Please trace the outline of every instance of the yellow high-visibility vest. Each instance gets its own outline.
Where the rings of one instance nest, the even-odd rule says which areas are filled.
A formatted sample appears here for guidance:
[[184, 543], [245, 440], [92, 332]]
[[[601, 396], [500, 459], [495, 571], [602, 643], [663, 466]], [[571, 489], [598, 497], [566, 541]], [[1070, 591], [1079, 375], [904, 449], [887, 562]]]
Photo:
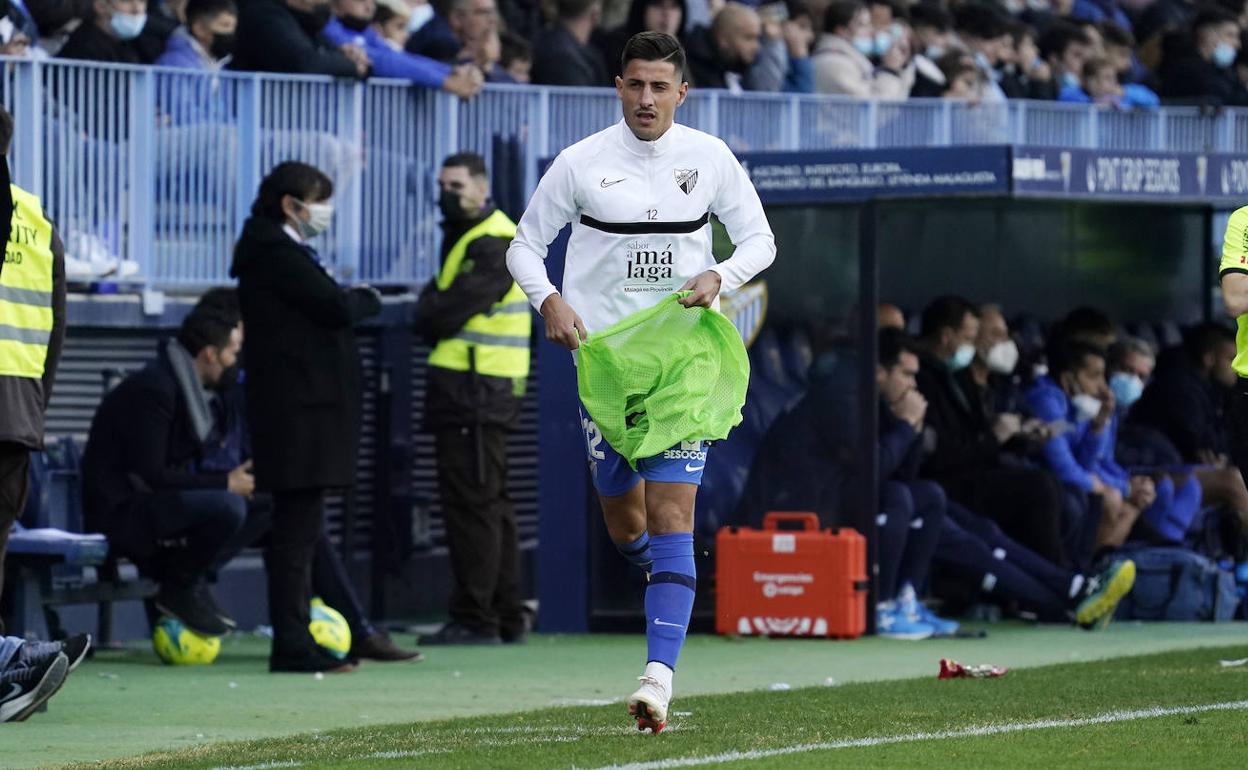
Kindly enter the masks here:
[[12, 376], [37, 379], [43, 376], [54, 323], [53, 312], [53, 280], [52, 225], [44, 216], [41, 204], [37, 196], [11, 185], [11, 192], [14, 205], [9, 242], [5, 245], [3, 269], [0, 273], [0, 376]]
[[[471, 317], [457, 333], [440, 341], [430, 355], [428, 364], [456, 371], [468, 371], [470, 367], [470, 350], [475, 358], [475, 370], [482, 374], [521, 381], [528, 376], [530, 364], [529, 347], [531, 319], [527, 297], [517, 283], [513, 281], [507, 293], [487, 310]], [[437, 289], [446, 290], [456, 279], [469, 243], [481, 237], [514, 238], [517, 226], [501, 211], [496, 211], [464, 234], [452, 247], [437, 278]]]

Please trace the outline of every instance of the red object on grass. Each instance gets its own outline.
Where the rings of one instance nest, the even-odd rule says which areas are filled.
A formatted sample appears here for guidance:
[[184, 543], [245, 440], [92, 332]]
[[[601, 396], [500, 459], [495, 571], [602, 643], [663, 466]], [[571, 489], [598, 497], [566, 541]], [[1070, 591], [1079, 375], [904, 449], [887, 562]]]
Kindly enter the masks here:
[[1009, 669], [991, 664], [984, 664], [968, 666], [947, 658], [941, 658], [940, 663], [940, 672], [937, 679], [970, 678], [984, 678], [999, 677], [1005, 675]]

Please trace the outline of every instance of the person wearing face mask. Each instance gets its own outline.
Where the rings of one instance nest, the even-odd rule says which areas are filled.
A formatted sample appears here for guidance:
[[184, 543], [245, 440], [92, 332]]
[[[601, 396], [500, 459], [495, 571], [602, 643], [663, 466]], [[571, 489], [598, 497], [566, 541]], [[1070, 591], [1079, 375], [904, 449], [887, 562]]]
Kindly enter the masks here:
[[971, 54], [976, 65], [983, 75], [982, 101], [986, 103], [997, 103], [1005, 101], [1006, 96], [1000, 84], [1001, 74], [998, 69], [1006, 57], [1007, 50], [1012, 44], [1010, 33], [1010, 20], [997, 6], [984, 3], [968, 3], [958, 7], [954, 14], [954, 25], [956, 34]]
[[876, 55], [876, 41], [868, 8], [856, 0], [839, 0], [826, 9], [824, 32], [817, 43], [812, 57], [816, 93], [839, 94], [863, 98], [903, 99], [908, 95], [914, 81], [913, 67], [908, 65], [910, 41], [900, 39], [883, 53], [878, 69], [869, 57]]
[[[1078, 557], [1093, 565], [1125, 543], [1142, 512], [1158, 503], [1151, 513], [1165, 515], [1174, 502], [1175, 492], [1172, 482], [1143, 475], [1131, 475], [1115, 462], [1115, 398], [1106, 380], [1105, 352], [1101, 349], [1057, 334], [1048, 347], [1050, 374], [1036, 379], [1023, 395], [1030, 415], [1052, 424], [1065, 421], [1067, 427], [1044, 444], [1044, 464], [1068, 487], [1088, 497], [1089, 503], [1078, 520], [1066, 522], [1066, 535]], [[1199, 504], [1199, 491], [1197, 487], [1194, 503]]]
[[519, 596], [519, 553], [514, 515], [506, 487], [508, 471], [505, 444], [507, 432], [516, 426], [529, 369], [529, 341], [532, 322], [525, 295], [507, 269], [506, 254], [517, 226], [489, 203], [489, 179], [482, 156], [466, 153], [446, 158], [439, 173], [439, 207], [443, 216], [442, 270], [421, 292], [415, 311], [415, 329], [431, 347], [423, 427], [436, 436], [439, 482], [454, 582], [448, 621], [435, 635], [421, 637], [424, 645], [523, 643], [528, 629]]
[[218, 71], [228, 63], [234, 51], [235, 35], [238, 23], [238, 10], [233, 0], [190, 0], [185, 8], [186, 26], [179, 27], [171, 37], [164, 52], [156, 61], [157, 65], [205, 71]]
[[293, 161], [279, 164], [264, 179], [235, 249], [230, 274], [239, 281], [239, 298], [247, 336], [248, 365], [245, 391], [257, 489], [273, 496], [273, 526], [265, 556], [271, 621], [274, 631], [270, 671], [302, 672], [351, 670], [352, 664], [335, 659], [316, 645], [308, 631], [312, 565], [317, 543], [324, 532], [324, 501], [327, 490], [351, 487], [355, 483], [362, 407], [363, 373], [353, 326], [381, 310], [380, 296], [372, 287], [341, 288], [323, 267], [316, 249], [309, 243], [327, 230], [333, 219], [333, 182], [315, 167]]
[[1205, 104], [1235, 106], [1248, 105], [1248, 91], [1235, 75], [1233, 66], [1241, 47], [1240, 27], [1235, 14], [1219, 6], [1210, 6], [1201, 11], [1193, 21], [1193, 37], [1186, 56], [1164, 62], [1161, 71], [1161, 95], [1168, 101], [1199, 102]]
[[[199, 304], [186, 315], [175, 337], [159, 343], [157, 359], [138, 372], [130, 375], [104, 397], [93, 419], [81, 465], [86, 530], [106, 533], [112, 549], [135, 562], [143, 573], [160, 583], [155, 607], [198, 633], [218, 637], [236, 626], [209, 590], [205, 578], [209, 566], [242, 524], [256, 484], [248, 462], [227, 471], [202, 472], [197, 466], [215, 431], [212, 398], [234, 381], [244, 333], [236, 318], [211, 305]], [[161, 544], [174, 540], [184, 541], [184, 546], [169, 548]]]
[[94, 0], [91, 7], [92, 15], [77, 28], [57, 54], [58, 58], [76, 60], [134, 64], [142, 63], [142, 58], [135, 44], [147, 23], [146, 3], [142, 0]]
[[234, 56], [230, 66], [233, 70], [304, 74], [318, 74], [350, 78], [367, 76], [371, 67], [371, 60], [363, 48], [352, 43], [334, 44], [323, 33], [332, 16], [329, 0], [250, 0], [241, 5]]
[[1080, 78], [1085, 62], [1092, 53], [1092, 41], [1084, 30], [1078, 26], [1066, 21], [1055, 21], [1041, 35], [1037, 43], [1040, 55], [1048, 66], [1051, 73], [1055, 96], [1062, 88], [1079, 87], [1081, 82]]
[[937, 298], [924, 309], [921, 318], [919, 389], [928, 402], [923, 476], [939, 482], [953, 500], [996, 521], [1006, 533], [1054, 563], [1067, 564], [1067, 556], [1061, 539], [1062, 501], [1061, 488], [1049, 472], [1027, 466], [1006, 449], [1024, 430], [1018, 413], [996, 413], [968, 395], [958, 376], [974, 362], [980, 323], [975, 307], [962, 297], [946, 296]]
[[408, 80], [415, 84], [440, 88], [468, 100], [478, 93], [483, 82], [482, 74], [473, 66], [454, 67], [419, 55], [394, 50], [372, 25], [377, 9], [376, 0], [331, 0], [330, 7], [334, 14], [324, 27], [323, 34], [329, 41], [339, 46], [356, 46], [366, 53], [372, 65], [371, 72], [373, 76]]

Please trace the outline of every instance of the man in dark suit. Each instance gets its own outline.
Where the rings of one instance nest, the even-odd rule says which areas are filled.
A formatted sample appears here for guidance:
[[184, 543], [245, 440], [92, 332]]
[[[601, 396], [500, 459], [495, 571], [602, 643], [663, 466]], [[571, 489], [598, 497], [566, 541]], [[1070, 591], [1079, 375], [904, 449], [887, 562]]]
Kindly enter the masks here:
[[[155, 606], [163, 613], [176, 617], [195, 632], [220, 636], [233, 628], [235, 624], [217, 603], [203, 579], [206, 571], [243, 522], [255, 484], [248, 462], [228, 472], [200, 472], [199, 465], [214, 425], [210, 391], [227, 389], [237, 377], [242, 330], [237, 320], [202, 302], [186, 317], [176, 337], [161, 343], [156, 361], [126, 379], [105, 397], [93, 420], [83, 460], [83, 489], [87, 529], [108, 534], [111, 546], [161, 583]], [[176, 540], [181, 547], [165, 547]]]
[[589, 42], [601, 14], [601, 0], [557, 0], [557, 20], [538, 34], [533, 42], [534, 57], [531, 76], [533, 84], [572, 86], [607, 86], [611, 80], [600, 51]]

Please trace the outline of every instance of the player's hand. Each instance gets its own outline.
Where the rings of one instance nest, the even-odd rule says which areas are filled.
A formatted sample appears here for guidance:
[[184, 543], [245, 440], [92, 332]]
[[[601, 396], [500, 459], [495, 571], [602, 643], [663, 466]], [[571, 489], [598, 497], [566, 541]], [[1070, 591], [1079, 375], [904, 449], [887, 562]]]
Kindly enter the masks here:
[[1004, 444], [1020, 432], [1022, 428], [1021, 418], [1018, 414], [1010, 413], [1000, 413], [994, 422], [992, 430], [999, 444]]
[[544, 299], [540, 312], [545, 321], [547, 339], [570, 350], [576, 350], [587, 337], [587, 330], [581, 318], [557, 292]]
[[354, 65], [358, 75], [362, 77], [367, 74], [372, 65], [371, 60], [363, 48], [352, 44], [343, 44], [339, 49]]
[[255, 490], [255, 480], [252, 471], [252, 460], [248, 460], [227, 474], [227, 488], [229, 492], [239, 495], [250, 501]]
[[905, 421], [918, 431], [923, 422], [929, 404], [917, 388], [906, 392], [892, 408], [895, 415], [900, 419]]
[[681, 287], [679, 291], [691, 291], [691, 294], [678, 300], [684, 307], [709, 307], [718, 295], [722, 282], [722, 277], [716, 271], [708, 270], [689, 280]]
[[1092, 423], [1094, 430], [1099, 432], [1104, 429], [1115, 412], [1116, 406], [1116, 399], [1112, 391], [1107, 386], [1100, 395], [1102, 404], [1101, 409], [1097, 416], [1093, 418]]

